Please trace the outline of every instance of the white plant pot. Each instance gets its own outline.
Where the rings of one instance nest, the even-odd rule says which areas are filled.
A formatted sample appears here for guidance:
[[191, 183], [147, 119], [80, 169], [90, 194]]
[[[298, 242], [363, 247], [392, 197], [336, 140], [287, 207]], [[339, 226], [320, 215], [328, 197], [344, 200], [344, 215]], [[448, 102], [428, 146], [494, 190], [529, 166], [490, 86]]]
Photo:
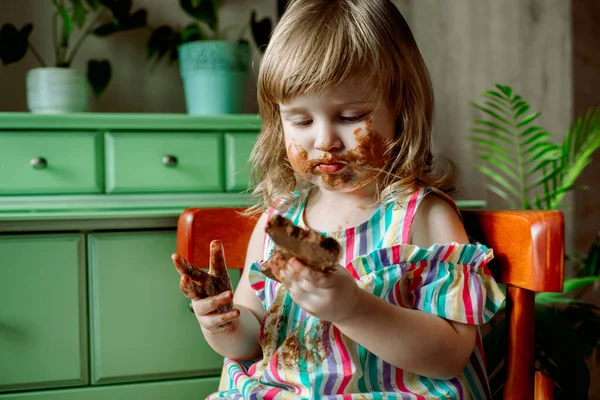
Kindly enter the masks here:
[[29, 70], [27, 74], [27, 101], [28, 109], [33, 113], [56, 114], [78, 112], [84, 112], [88, 110], [89, 90], [87, 79], [85, 75], [80, 71], [70, 68], [43, 67]]

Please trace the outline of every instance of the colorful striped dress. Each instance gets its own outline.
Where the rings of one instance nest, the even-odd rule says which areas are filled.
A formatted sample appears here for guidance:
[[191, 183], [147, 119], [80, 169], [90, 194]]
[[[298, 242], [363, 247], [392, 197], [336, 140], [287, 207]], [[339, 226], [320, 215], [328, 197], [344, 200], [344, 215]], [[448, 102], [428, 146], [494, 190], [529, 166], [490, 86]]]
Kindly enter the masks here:
[[[207, 398], [258, 399], [485, 399], [491, 398], [485, 369], [481, 337], [478, 330], [476, 345], [468, 364], [460, 376], [450, 380], [433, 379], [417, 375], [390, 365], [341, 333], [333, 324], [310, 315], [294, 303], [284, 286], [264, 276], [259, 270], [260, 260], [251, 266], [250, 282], [267, 311], [261, 330], [262, 359], [254, 362], [241, 362], [225, 358], [222, 383], [227, 388]], [[384, 202], [367, 221], [358, 226], [341, 231], [325, 233], [339, 241], [343, 248], [342, 263], [354, 277], [360, 287], [378, 297], [398, 306], [417, 309], [451, 320], [474, 325], [485, 324], [494, 314], [505, 298], [485, 265], [492, 257], [492, 251], [479, 244], [436, 244], [426, 249], [407, 244], [412, 221], [422, 199], [433, 190], [424, 188], [418, 191]], [[307, 194], [298, 194], [287, 211], [282, 214], [301, 227], [306, 227], [303, 218]], [[264, 260], [268, 259], [275, 244], [265, 235]]]

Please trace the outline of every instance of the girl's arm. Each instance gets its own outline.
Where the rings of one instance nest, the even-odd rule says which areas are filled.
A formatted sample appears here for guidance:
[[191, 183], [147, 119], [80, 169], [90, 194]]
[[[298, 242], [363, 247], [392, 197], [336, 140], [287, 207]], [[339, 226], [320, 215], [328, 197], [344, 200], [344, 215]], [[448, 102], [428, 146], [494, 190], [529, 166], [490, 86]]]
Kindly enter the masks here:
[[[335, 325], [345, 334], [391, 364], [414, 373], [434, 378], [449, 379], [460, 375], [473, 351], [475, 345], [476, 327], [448, 320], [419, 310], [407, 309], [390, 304], [360, 289], [353, 313]], [[444, 200], [436, 196], [427, 196], [420, 207], [413, 223], [411, 243], [422, 248], [427, 248], [436, 243], [446, 243], [450, 242], [469, 243], [464, 227], [454, 209]]]
[[[260, 326], [265, 314], [261, 301], [250, 286], [248, 277], [250, 266], [253, 262], [262, 258], [263, 243], [267, 214], [263, 214], [257, 222], [249, 241], [245, 264], [240, 281], [233, 297], [234, 308], [239, 310], [239, 316], [230, 321], [225, 327], [219, 329], [219, 324], [225, 323], [230, 320], [218, 320], [218, 313], [215, 329], [206, 329], [201, 325], [205, 338], [212, 348], [222, 356], [238, 360], [250, 360], [262, 357], [262, 351], [259, 341]], [[231, 301], [231, 296], [225, 297], [214, 296], [214, 308], [221, 304], [225, 304]]]

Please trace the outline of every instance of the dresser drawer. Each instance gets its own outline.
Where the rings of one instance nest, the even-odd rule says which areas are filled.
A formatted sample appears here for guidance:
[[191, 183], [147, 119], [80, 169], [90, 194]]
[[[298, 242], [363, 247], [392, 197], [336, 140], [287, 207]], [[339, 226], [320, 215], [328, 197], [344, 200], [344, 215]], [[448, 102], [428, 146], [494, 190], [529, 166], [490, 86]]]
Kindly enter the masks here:
[[223, 162], [222, 135], [218, 133], [141, 133], [110, 132], [105, 134], [106, 156], [106, 189], [108, 193], [150, 193], [187, 192], [217, 192], [223, 190]]
[[101, 133], [93, 132], [0, 132], [0, 195], [35, 194], [86, 194], [101, 193], [103, 189], [103, 139]]

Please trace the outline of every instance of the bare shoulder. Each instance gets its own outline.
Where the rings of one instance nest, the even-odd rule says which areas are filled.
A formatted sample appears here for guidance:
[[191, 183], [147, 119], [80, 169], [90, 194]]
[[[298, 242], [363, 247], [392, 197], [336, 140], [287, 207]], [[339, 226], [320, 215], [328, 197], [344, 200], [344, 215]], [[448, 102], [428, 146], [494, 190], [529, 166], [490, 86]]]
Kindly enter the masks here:
[[434, 194], [430, 194], [425, 197], [418, 209], [411, 228], [411, 244], [424, 248], [427, 248], [436, 243], [443, 244], [452, 242], [461, 243], [468, 243], [468, 238], [461, 220], [455, 209], [444, 199]]
[[250, 237], [247, 251], [246, 258], [245, 268], [252, 264], [253, 262], [262, 258], [265, 230], [268, 218], [268, 213], [264, 212], [257, 221], [257, 222]]

